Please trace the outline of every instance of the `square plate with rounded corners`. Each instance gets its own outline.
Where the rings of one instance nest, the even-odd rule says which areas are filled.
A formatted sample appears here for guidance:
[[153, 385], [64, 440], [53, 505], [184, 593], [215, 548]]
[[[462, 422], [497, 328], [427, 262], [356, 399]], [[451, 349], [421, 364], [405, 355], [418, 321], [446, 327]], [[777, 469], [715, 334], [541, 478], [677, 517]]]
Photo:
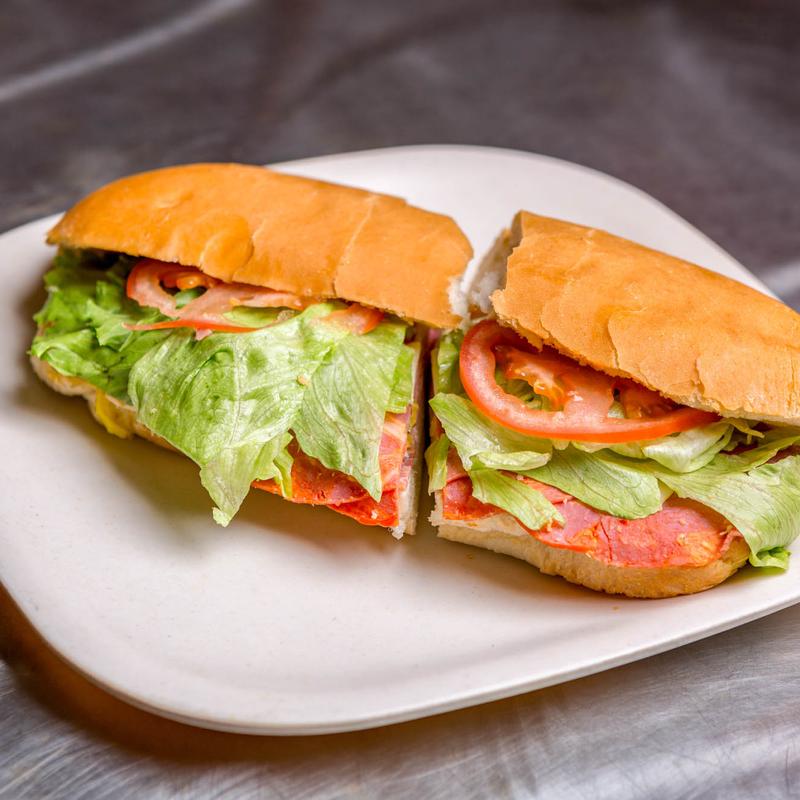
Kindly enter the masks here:
[[[752, 620], [800, 600], [800, 564], [777, 576], [747, 569], [712, 592], [670, 600], [636, 601], [594, 593], [541, 574], [520, 561], [436, 539], [428, 524], [399, 543], [381, 529], [368, 529], [327, 510], [297, 507], [262, 492], [252, 492], [235, 522], [225, 531], [214, 524], [193, 463], [142, 441], [115, 440], [92, 421], [83, 402], [58, 396], [36, 381], [24, 356], [34, 329], [29, 317], [45, 298], [40, 277], [51, 255], [42, 238], [52, 219], [35, 222], [0, 236], [5, 289], [0, 314], [3, 371], [0, 375], [3, 501], [0, 505], [0, 581], [49, 644], [88, 678], [134, 704], [181, 721], [223, 730], [284, 735], [344, 731], [406, 720], [528, 691], [632, 661]], [[420, 146], [337, 155], [278, 165], [284, 170], [404, 196], [414, 203], [456, 217], [480, 255], [519, 207], [602, 227], [760, 286], [744, 268], [685, 221], [641, 191], [590, 169], [533, 154], [475, 147]]]

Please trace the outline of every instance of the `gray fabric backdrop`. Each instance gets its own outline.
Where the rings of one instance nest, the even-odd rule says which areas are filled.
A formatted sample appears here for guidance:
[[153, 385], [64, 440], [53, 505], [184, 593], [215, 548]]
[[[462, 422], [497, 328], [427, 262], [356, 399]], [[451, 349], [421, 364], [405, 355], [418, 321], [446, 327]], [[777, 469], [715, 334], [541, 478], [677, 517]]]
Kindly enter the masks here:
[[[628, 180], [665, 202], [725, 247], [789, 302], [800, 307], [800, 4], [793, 2], [610, 0], [338, 2], [230, 0], [140, 0], [128, 3], [79, 0], [4, 0], [0, 7], [0, 230], [63, 208], [87, 191], [123, 173], [193, 160], [276, 161], [317, 154], [410, 143], [451, 142], [513, 147], [571, 159]], [[556, 797], [579, 798], [778, 797], [800, 795], [799, 608], [639, 664], [512, 700], [378, 731], [281, 742], [198, 732], [139, 713], [93, 689], [47, 653], [4, 595], [0, 597], [0, 797]]]

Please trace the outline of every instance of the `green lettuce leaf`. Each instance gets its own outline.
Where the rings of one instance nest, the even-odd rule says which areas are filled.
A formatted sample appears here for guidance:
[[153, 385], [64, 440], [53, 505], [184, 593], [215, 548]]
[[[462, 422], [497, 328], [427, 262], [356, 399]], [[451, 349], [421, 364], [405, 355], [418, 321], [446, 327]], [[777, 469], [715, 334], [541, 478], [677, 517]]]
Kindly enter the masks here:
[[456, 394], [440, 393], [431, 400], [430, 404], [468, 471], [476, 467], [522, 471], [534, 469], [546, 463], [550, 456], [551, 444], [546, 440], [529, 437], [504, 428], [481, 414], [469, 400]]
[[441, 434], [432, 441], [425, 453], [425, 457], [429, 480], [429, 492], [434, 492], [443, 489], [446, 484], [447, 478], [447, 457], [451, 443], [446, 434]]
[[755, 566], [786, 566], [786, 556], [783, 548], [794, 540], [800, 531], [798, 508], [800, 504], [800, 456], [788, 456], [774, 463], [760, 465], [745, 471], [740, 459], [734, 471], [724, 471], [728, 466], [721, 461], [738, 458], [727, 456], [717, 456], [710, 466], [692, 473], [680, 474], [665, 472], [659, 474], [659, 478], [680, 497], [692, 499], [717, 511], [735, 526], [743, 535], [751, 551], [750, 561]]
[[239, 306], [227, 311], [224, 315], [232, 324], [246, 327], [259, 328], [274, 324], [280, 319], [283, 320], [294, 314], [294, 312], [284, 308], [257, 308], [253, 307]]
[[323, 320], [336, 306], [320, 303], [281, 323], [246, 334], [214, 334], [198, 342], [190, 332], [177, 331], [138, 362], [130, 373], [130, 394], [142, 423], [200, 464], [202, 481], [217, 506], [214, 519], [225, 525], [237, 511], [253, 480], [276, 479], [285, 488], [291, 464], [286, 449], [293, 432], [302, 450], [331, 468], [352, 476], [377, 499], [382, 492], [378, 457], [383, 424], [402, 350], [406, 325], [398, 322], [384, 322], [363, 337]]
[[388, 410], [395, 413], [402, 413], [413, 400], [415, 371], [420, 352], [420, 345], [417, 341], [407, 345], [401, 349], [396, 369], [389, 403]]
[[125, 324], [150, 323], [164, 318], [154, 309], [145, 309], [127, 298], [125, 291], [125, 279], [132, 261], [125, 257], [110, 257], [90, 251], [62, 251], [55, 257], [52, 269], [44, 276], [49, 299], [34, 318], [40, 329], [31, 346], [31, 354], [47, 362], [62, 374], [83, 379], [123, 402], [129, 402], [127, 386], [131, 367], [146, 353], [169, 335], [169, 331], [130, 331], [124, 328]]
[[602, 451], [591, 454], [570, 448], [562, 451], [554, 451], [551, 460], [544, 467], [524, 472], [528, 476], [566, 492], [595, 509], [626, 519], [642, 518], [657, 512], [662, 507], [663, 497], [656, 477], [638, 468], [635, 462], [628, 461], [612, 453]]
[[705, 469], [706, 475], [723, 475], [733, 472], [747, 471], [766, 463], [781, 451], [800, 443], [800, 429], [787, 427], [771, 429], [762, 435], [758, 445], [738, 454], [718, 454]]
[[433, 384], [434, 394], [443, 393], [463, 394], [464, 390], [459, 377], [459, 356], [461, 344], [463, 340], [463, 331], [455, 330], [443, 333], [432, 353], [433, 371]]
[[701, 468], [712, 461], [715, 455], [727, 447], [735, 430], [733, 426], [725, 421], [715, 423], [647, 442], [613, 445], [609, 448], [619, 454], [635, 458], [650, 459], [675, 472], [691, 472]]
[[790, 553], [784, 546], [777, 546], [777, 547], [762, 550], [755, 554], [751, 553], [750, 562], [755, 567], [767, 568], [788, 569]]
[[554, 522], [564, 524], [564, 519], [553, 504], [540, 492], [523, 481], [495, 470], [479, 468], [468, 472], [472, 483], [474, 496], [481, 501], [501, 508], [514, 516], [524, 525], [532, 530], [539, 530]]
[[[303, 394], [303, 400], [292, 426], [301, 449], [330, 468], [351, 475], [378, 501], [382, 493], [379, 463], [379, 448], [386, 412], [391, 402], [398, 362], [411, 350], [403, 345], [407, 325], [399, 322], [383, 322], [371, 332], [362, 336], [348, 335], [342, 338], [338, 332], [326, 359], [315, 369]], [[341, 329], [323, 322], [317, 328]]]

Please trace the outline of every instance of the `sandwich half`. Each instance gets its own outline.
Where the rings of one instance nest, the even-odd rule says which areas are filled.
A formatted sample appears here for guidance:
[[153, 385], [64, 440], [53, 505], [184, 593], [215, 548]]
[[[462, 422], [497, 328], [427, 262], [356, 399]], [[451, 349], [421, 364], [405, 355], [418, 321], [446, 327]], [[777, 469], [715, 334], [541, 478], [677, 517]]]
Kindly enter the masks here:
[[472, 253], [467, 239], [452, 219], [410, 206], [402, 199], [275, 172], [261, 167], [232, 164], [196, 164], [158, 170], [121, 179], [94, 192], [68, 211], [47, 236], [59, 249], [45, 280], [49, 299], [35, 317], [38, 329], [30, 351], [35, 372], [57, 392], [85, 397], [95, 418], [111, 433], [125, 438], [137, 434], [195, 460], [218, 522], [227, 525], [252, 486], [295, 502], [325, 506], [365, 524], [387, 527], [397, 538], [415, 529], [425, 353], [429, 327], [452, 327], [457, 321], [448, 301], [451, 283], [460, 276]]
[[665, 597], [701, 591], [722, 582], [747, 562], [759, 567], [786, 567], [789, 545], [800, 531], [800, 315], [779, 302], [724, 276], [595, 229], [521, 212], [484, 260], [473, 284], [473, 306], [482, 307], [465, 329], [444, 333], [433, 353], [432, 443], [427, 453], [431, 488], [437, 498], [432, 520], [441, 537], [522, 558], [546, 572], [596, 590], [638, 597]]

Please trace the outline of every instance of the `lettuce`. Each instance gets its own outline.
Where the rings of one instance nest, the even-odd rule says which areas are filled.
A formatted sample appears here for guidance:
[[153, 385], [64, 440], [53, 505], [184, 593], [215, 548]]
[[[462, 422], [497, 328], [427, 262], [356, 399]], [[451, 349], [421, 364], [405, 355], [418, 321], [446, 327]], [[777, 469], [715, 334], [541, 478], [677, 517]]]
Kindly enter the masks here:
[[377, 500], [382, 495], [379, 450], [385, 414], [395, 387], [395, 377], [403, 349], [406, 326], [399, 322], [384, 322], [363, 337], [323, 320], [336, 306], [320, 303], [279, 324], [242, 334], [214, 334], [198, 342], [189, 331], [177, 331], [137, 362], [130, 374], [130, 395], [142, 423], [193, 459], [201, 468], [201, 480], [217, 506], [214, 519], [227, 525], [246, 495], [252, 481], [281, 477], [289, 457], [286, 450], [293, 433], [304, 453], [357, 480]]
[[554, 451], [551, 460], [544, 467], [524, 472], [528, 476], [566, 492], [589, 506], [621, 518], [632, 519], [644, 517], [657, 512], [662, 506], [662, 494], [656, 476], [637, 468], [636, 462], [628, 461], [612, 453], [602, 452], [590, 454], [569, 448], [562, 451]]
[[294, 314], [294, 312], [284, 308], [258, 308], [252, 307], [241, 306], [232, 308], [230, 311], [225, 312], [224, 317], [229, 320], [232, 324], [246, 327], [259, 328], [274, 324], [280, 319], [284, 319]]
[[740, 468], [728, 472], [722, 460], [736, 457], [718, 456], [709, 468], [686, 474], [660, 473], [658, 477], [680, 497], [694, 500], [717, 511], [734, 525], [743, 535], [751, 551], [750, 561], [755, 566], [786, 567], [788, 555], [783, 548], [794, 540], [800, 531], [800, 520], [798, 516], [798, 504], [800, 500], [800, 456], [788, 456], [775, 463], [765, 464], [746, 470]]
[[521, 471], [534, 469], [546, 463], [550, 459], [551, 446], [549, 441], [526, 436], [507, 429], [483, 416], [467, 398], [454, 394], [440, 393], [431, 400], [430, 404], [459, 455], [464, 466], [468, 471], [475, 467]]
[[403, 413], [414, 398], [414, 388], [416, 364], [420, 354], [420, 343], [414, 341], [401, 349], [394, 378], [394, 383], [388, 406], [388, 410], [395, 413]]
[[449, 393], [462, 394], [464, 390], [460, 380], [459, 371], [459, 356], [461, 344], [463, 340], [463, 332], [459, 330], [443, 333], [432, 354], [433, 372], [433, 386], [434, 394], [442, 393]]
[[723, 475], [734, 472], [745, 472], [766, 463], [781, 451], [800, 443], [800, 429], [785, 427], [771, 429], [762, 435], [758, 445], [735, 455], [719, 454], [706, 468], [706, 474], [713, 475]]
[[506, 475], [495, 470], [479, 468], [468, 472], [472, 483], [474, 496], [481, 501], [501, 508], [509, 513], [531, 530], [539, 530], [555, 522], [563, 524], [564, 520], [553, 504], [540, 492], [516, 477]]
[[447, 481], [447, 460], [449, 449], [451, 444], [446, 434], [441, 434], [432, 441], [425, 453], [425, 459], [428, 473], [429, 483], [429, 492], [434, 492], [443, 489]]
[[[340, 327], [322, 322], [314, 327], [319, 331], [325, 331], [324, 336], [330, 344], [325, 360], [315, 369], [313, 347], [305, 377], [309, 379], [304, 388], [302, 403], [292, 422], [292, 427], [302, 451], [322, 462], [325, 466], [352, 476], [378, 501], [383, 491], [379, 463], [379, 449], [386, 413], [393, 400], [397, 401], [396, 380], [399, 361], [414, 351], [404, 345], [406, 324], [398, 322], [384, 322], [368, 334], [341, 336]], [[399, 379], [405, 387], [404, 409], [410, 394], [407, 372], [400, 371]], [[281, 358], [271, 353], [271, 343], [264, 344], [269, 359]]]
[[[294, 437], [303, 451], [328, 467], [352, 476], [377, 500], [382, 493], [378, 452], [386, 410], [404, 410], [413, 395], [414, 346], [403, 344], [408, 325], [389, 318], [363, 337], [322, 319], [339, 305], [332, 303], [317, 304], [300, 313], [279, 309], [236, 308], [227, 315], [233, 322], [255, 328], [247, 335], [215, 333], [198, 342], [190, 330], [130, 332], [125, 324], [154, 322], [165, 318], [156, 310], [141, 307], [126, 297], [125, 285], [133, 260], [111, 254], [61, 250], [45, 278], [49, 297], [35, 319], [41, 329], [30, 350], [63, 374], [81, 378], [134, 407], [142, 423], [198, 463], [202, 482], [217, 506], [213, 514], [220, 524], [227, 524], [240, 505], [253, 480], [275, 479], [284, 496], [292, 497], [290, 444]], [[190, 301], [198, 291], [188, 290], [177, 294], [179, 304]]]
[[[784, 427], [758, 431], [746, 420], [728, 419], [659, 439], [612, 446], [526, 437], [506, 429], [483, 416], [464, 394], [463, 387], [451, 377], [457, 374], [457, 358], [452, 351], [461, 338], [443, 340], [436, 354], [445, 361], [434, 366], [435, 384], [445, 387], [429, 402], [472, 478], [475, 495], [516, 515], [532, 513], [524, 507], [523, 490], [510, 482], [515, 478], [495, 472], [499, 469], [526, 475], [566, 492], [598, 510], [622, 518], [640, 518], [656, 512], [670, 493], [691, 499], [719, 512], [741, 532], [751, 549], [751, 563], [757, 566], [786, 567], [788, 554], [785, 548], [800, 533], [800, 455], [789, 455], [774, 463], [768, 463], [779, 453], [800, 444], [800, 429]], [[447, 464], [443, 443], [428, 457], [434, 488], [441, 482], [441, 463]], [[505, 388], [528, 403], [537, 402], [524, 388], [507, 383]], [[546, 463], [525, 465], [544, 456]], [[476, 474], [481, 482], [480, 490], [476, 484]], [[539, 498], [530, 500], [538, 508]]]
[[125, 257], [109, 257], [89, 251], [75, 251], [61, 250], [55, 258], [52, 269], [44, 276], [49, 299], [34, 318], [40, 329], [31, 346], [31, 354], [45, 361], [62, 374], [83, 379], [123, 402], [129, 402], [128, 381], [131, 367], [144, 355], [168, 336], [168, 331], [129, 331], [123, 325], [158, 321], [164, 318], [154, 309], [143, 308], [126, 297], [125, 280], [132, 261]]
[[710, 462], [716, 454], [725, 449], [729, 444], [735, 429], [728, 421], [722, 421], [651, 441], [611, 446], [610, 449], [619, 454], [635, 458], [650, 459], [675, 472], [691, 472], [701, 468]]

